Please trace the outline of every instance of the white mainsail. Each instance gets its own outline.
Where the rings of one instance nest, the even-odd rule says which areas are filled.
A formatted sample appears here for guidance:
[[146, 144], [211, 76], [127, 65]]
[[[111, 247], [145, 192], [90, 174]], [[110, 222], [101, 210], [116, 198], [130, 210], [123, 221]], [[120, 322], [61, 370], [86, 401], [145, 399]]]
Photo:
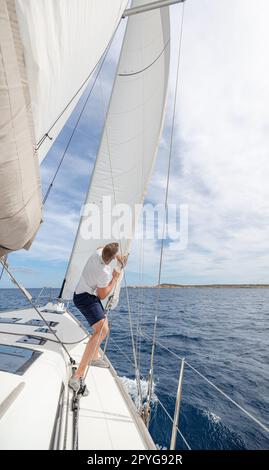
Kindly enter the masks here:
[[[11, 251], [29, 247], [41, 223], [42, 216], [41, 192], [38, 161], [41, 162], [68, 118], [85, 88], [83, 84], [98, 62], [111, 40], [127, 4], [127, 0], [1, 0], [0, 5], [0, 127], [1, 131], [0, 190], [0, 256]], [[35, 154], [34, 148], [44, 139]], [[71, 104], [66, 108], [71, 99]]]
[[[100, 209], [101, 219], [101, 232], [100, 237], [87, 239], [83, 232], [87, 224], [87, 215], [82, 215], [80, 223], [61, 294], [61, 298], [68, 299], [72, 298], [75, 288], [87, 259], [96, 248], [115, 239], [120, 238], [120, 234], [108, 237], [103, 233], [102, 217], [110, 217], [110, 212], [102, 207], [104, 195], [110, 198], [112, 212], [116, 204], [128, 204], [134, 216], [136, 204], [142, 203], [154, 162], [163, 125], [164, 108], [166, 101], [170, 54], [170, 33], [169, 12], [168, 7], [129, 17], [117, 71], [99, 150], [85, 204], [93, 203]], [[120, 240], [122, 251], [126, 253], [129, 249], [132, 236]], [[141, 0], [133, 1], [132, 6], [143, 4]], [[132, 235], [135, 229], [133, 225]]]

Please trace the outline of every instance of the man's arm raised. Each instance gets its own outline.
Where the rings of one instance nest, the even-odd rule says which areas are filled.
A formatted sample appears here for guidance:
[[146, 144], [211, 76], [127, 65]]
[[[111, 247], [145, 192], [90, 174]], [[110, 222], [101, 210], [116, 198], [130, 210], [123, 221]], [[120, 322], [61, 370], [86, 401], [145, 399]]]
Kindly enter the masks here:
[[110, 293], [115, 285], [120, 275], [120, 273], [115, 270], [114, 270], [112, 275], [112, 279], [108, 285], [109, 286], [103, 287], [98, 287], [97, 290], [97, 295], [101, 301], [102, 300], [105, 299]]

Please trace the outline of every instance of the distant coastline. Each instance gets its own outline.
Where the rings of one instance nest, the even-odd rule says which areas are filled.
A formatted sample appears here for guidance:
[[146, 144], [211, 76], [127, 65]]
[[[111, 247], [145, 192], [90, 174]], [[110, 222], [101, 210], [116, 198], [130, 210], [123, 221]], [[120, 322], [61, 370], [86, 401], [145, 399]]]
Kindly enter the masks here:
[[[269, 288], [269, 284], [185, 284], [163, 283], [159, 285], [128, 285], [127, 288], [148, 288], [152, 289], [160, 287], [161, 288], [242, 288], [259, 288], [264, 289]], [[14, 286], [15, 287], [0, 287], [0, 290], [11, 290], [9, 289], [15, 290], [18, 288]], [[60, 290], [60, 287], [50, 287], [46, 289]], [[28, 289], [43, 289], [40, 287], [28, 287]], [[123, 285], [122, 288], [126, 288]]]
[[203, 284], [187, 285], [175, 284], [163, 283], [159, 285], [136, 285], [138, 286], [131, 285], [127, 287], [132, 288], [159, 288], [157, 287], [164, 288], [269, 288], [269, 284]]

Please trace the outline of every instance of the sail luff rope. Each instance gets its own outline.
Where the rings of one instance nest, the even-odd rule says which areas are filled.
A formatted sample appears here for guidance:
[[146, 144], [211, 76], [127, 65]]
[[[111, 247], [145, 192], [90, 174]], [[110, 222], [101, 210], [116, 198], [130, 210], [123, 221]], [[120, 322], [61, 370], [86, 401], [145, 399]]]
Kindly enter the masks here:
[[62, 347], [68, 356], [71, 364], [75, 362], [73, 358], [71, 356], [69, 352], [63, 343], [41, 313], [32, 301], [26, 294], [11, 272], [9, 271], [8, 267], [4, 264], [2, 260], [0, 258], [0, 261], [6, 271], [14, 284], [16, 285], [33, 308], [41, 318], [47, 327], [57, 340], [57, 341]]
[[[217, 386], [205, 376], [189, 363], [185, 360], [185, 364], [188, 366], [196, 373], [207, 382], [227, 399], [237, 407], [243, 412], [264, 430], [269, 433], [269, 428], [260, 421], [254, 416], [235, 401], [221, 389]], [[156, 340], [156, 344], [161, 347], [167, 351], [172, 355], [178, 359], [182, 360], [182, 357], [181, 357], [177, 354], [161, 343], [160, 341]], [[141, 331], [140, 330], [140, 334], [151, 341], [151, 340], [150, 336], [149, 336]]]
[[164, 239], [165, 231], [167, 223], [166, 219], [167, 217], [167, 212], [168, 198], [170, 178], [173, 143], [175, 121], [177, 98], [177, 94], [179, 78], [179, 74], [181, 59], [183, 28], [185, 5], [183, 2], [183, 5], [181, 19], [180, 35], [179, 40], [179, 48], [177, 68], [173, 111], [171, 131], [169, 149], [169, 153], [167, 173], [167, 179], [166, 183], [164, 213], [163, 228], [161, 244], [159, 267], [158, 278], [158, 287], [156, 303], [156, 310], [154, 322], [152, 346], [149, 375], [149, 385], [148, 398], [146, 406], [146, 412], [149, 413], [150, 402], [152, 393], [153, 378], [154, 366], [154, 360], [155, 346], [157, 327], [158, 315], [159, 311], [160, 293], [160, 287], [162, 268], [164, 245]]

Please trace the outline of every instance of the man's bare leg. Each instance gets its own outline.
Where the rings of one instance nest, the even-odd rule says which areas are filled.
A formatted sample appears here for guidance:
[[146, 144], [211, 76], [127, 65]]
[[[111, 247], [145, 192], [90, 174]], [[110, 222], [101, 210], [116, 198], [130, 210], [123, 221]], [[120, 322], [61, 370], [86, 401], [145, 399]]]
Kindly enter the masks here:
[[94, 331], [87, 344], [80, 363], [78, 368], [75, 373], [75, 377], [80, 378], [84, 376], [86, 368], [91, 361], [100, 358], [99, 352], [99, 348], [102, 342], [105, 338], [109, 330], [107, 318], [96, 322], [92, 327]]

